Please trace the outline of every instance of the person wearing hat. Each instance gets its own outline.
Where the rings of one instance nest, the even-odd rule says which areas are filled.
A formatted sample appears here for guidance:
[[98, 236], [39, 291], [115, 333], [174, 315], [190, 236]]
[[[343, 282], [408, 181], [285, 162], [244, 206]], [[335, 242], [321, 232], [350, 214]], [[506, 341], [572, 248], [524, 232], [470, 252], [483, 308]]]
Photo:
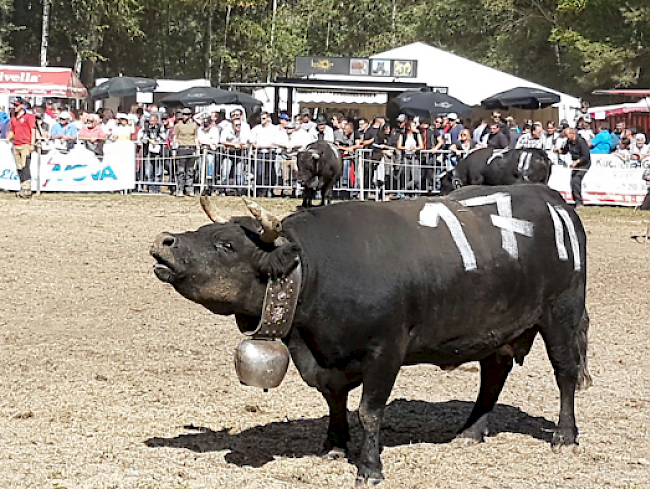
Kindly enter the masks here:
[[449, 127], [447, 141], [449, 145], [458, 143], [460, 134], [465, 127], [459, 122], [457, 114], [452, 112], [447, 115], [449, 122]]
[[7, 137], [7, 141], [13, 141], [14, 146], [13, 150], [17, 169], [21, 185], [21, 189], [16, 195], [21, 198], [30, 198], [32, 193], [31, 190], [31, 179], [30, 166], [31, 154], [34, 150], [36, 138], [36, 124], [34, 116], [26, 113], [23, 100], [18, 99], [13, 102], [14, 108], [14, 115], [10, 120], [10, 127]]
[[200, 147], [198, 139], [198, 125], [191, 119], [192, 111], [189, 107], [181, 110], [181, 120], [177, 121], [174, 127], [173, 133], [177, 159], [176, 170], [177, 185], [176, 190], [176, 196], [194, 196], [194, 191], [195, 161]]
[[59, 121], [51, 128], [51, 138], [54, 143], [54, 149], [63, 150], [70, 150], [74, 145], [78, 136], [78, 130], [76, 126], [70, 123], [71, 121], [71, 114], [67, 111], [62, 111], [59, 115]]
[[327, 124], [327, 120], [324, 114], [322, 114], [317, 117], [316, 125], [309, 133], [314, 141], [318, 141], [322, 140], [330, 143], [334, 143], [334, 133], [332, 128]]

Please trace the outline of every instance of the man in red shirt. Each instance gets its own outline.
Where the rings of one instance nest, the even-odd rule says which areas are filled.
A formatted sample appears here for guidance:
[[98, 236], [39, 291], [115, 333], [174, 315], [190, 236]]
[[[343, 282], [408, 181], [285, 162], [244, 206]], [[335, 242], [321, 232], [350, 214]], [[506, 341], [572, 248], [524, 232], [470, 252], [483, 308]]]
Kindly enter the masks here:
[[34, 150], [36, 131], [35, 118], [33, 114], [26, 113], [23, 99], [18, 99], [14, 101], [15, 113], [10, 122], [10, 130], [7, 136], [7, 141], [13, 141], [14, 145], [14, 153], [15, 161], [21, 185], [21, 189], [16, 195], [21, 198], [31, 198], [31, 181], [30, 164], [31, 154]]

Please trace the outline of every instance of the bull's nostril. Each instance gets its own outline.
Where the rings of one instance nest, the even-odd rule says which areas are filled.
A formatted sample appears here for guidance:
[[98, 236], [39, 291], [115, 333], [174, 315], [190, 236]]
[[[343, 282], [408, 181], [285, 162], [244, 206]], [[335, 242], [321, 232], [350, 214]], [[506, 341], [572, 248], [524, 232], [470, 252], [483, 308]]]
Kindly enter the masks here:
[[175, 241], [175, 238], [172, 236], [166, 236], [162, 241], [162, 246], [166, 247], [170, 247], [174, 245]]

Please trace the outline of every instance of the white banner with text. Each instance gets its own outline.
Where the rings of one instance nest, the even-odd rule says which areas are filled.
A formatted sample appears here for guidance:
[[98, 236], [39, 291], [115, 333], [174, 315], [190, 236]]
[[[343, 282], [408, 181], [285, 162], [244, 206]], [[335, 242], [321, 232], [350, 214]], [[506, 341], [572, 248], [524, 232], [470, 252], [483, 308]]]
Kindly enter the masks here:
[[[135, 146], [131, 141], [111, 143], [104, 145], [104, 154], [101, 158], [78, 143], [71, 151], [65, 153], [54, 150], [40, 156], [34, 153], [31, 160], [32, 190], [48, 191], [85, 192], [117, 191], [133, 189], [135, 185]], [[5, 141], [0, 141], [0, 189], [15, 191], [21, 189], [11, 145]]]
[[[647, 184], [642, 177], [645, 165], [650, 165], [650, 161], [646, 160], [636, 168], [632, 168], [617, 157], [612, 155], [591, 155], [591, 168], [587, 172], [582, 182], [582, 196], [585, 204], [628, 206], [636, 206], [642, 203], [647, 192]], [[549, 182], [549, 186], [559, 192], [567, 202], [573, 202], [570, 186], [572, 168], [559, 165], [553, 165]]]

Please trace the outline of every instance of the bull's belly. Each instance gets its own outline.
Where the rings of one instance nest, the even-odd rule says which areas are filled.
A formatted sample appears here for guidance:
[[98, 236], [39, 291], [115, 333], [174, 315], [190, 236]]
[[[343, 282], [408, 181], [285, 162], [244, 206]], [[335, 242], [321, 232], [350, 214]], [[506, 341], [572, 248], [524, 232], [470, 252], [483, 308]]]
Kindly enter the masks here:
[[410, 337], [405, 357], [404, 364], [409, 365], [421, 363], [431, 363], [442, 367], [457, 365], [472, 361], [479, 361], [500, 350], [505, 346], [514, 344], [527, 330], [537, 329], [540, 317], [538, 310], [524, 311], [516, 319], [506, 316], [481, 319], [472, 321], [467, 319], [461, 324], [452, 324], [422, 325], [412, 328], [409, 333]]

